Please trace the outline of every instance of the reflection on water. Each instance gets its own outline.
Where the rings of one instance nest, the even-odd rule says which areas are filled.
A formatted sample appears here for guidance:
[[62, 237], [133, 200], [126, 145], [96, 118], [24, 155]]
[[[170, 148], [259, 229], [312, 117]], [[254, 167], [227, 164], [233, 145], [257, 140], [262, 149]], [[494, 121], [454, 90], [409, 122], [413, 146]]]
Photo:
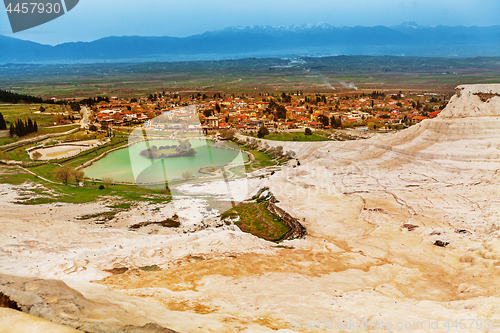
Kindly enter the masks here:
[[[213, 147], [213, 142], [205, 139], [190, 139], [191, 147], [197, 151], [196, 155], [192, 156], [168, 158], [157, 160], [151, 160], [144, 156], [139, 155], [141, 151], [147, 148], [147, 144], [143, 142], [138, 143], [126, 148], [109, 153], [108, 155], [84, 169], [86, 176], [97, 179], [101, 179], [105, 177], [109, 177], [118, 182], [128, 182], [132, 183], [136, 182], [145, 183], [160, 182], [165, 179], [170, 180], [182, 178], [183, 172], [190, 172], [194, 177], [201, 176], [199, 172], [201, 168], [239, 163], [247, 161], [247, 156], [238, 150], [233, 150], [217, 148], [218, 143]], [[164, 146], [178, 145], [180, 143], [176, 140], [155, 140], [149, 141], [149, 145]], [[134, 169], [136, 174], [137, 179], [134, 178]], [[134, 162], [132, 167], [131, 159]], [[162, 163], [165, 167], [164, 171]]]

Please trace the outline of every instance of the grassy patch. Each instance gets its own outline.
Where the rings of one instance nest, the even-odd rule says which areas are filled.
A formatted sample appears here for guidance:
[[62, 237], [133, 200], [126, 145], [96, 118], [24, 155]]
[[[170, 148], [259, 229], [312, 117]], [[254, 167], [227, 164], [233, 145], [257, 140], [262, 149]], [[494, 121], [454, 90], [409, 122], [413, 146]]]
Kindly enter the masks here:
[[84, 220], [93, 219], [98, 222], [103, 223], [107, 222], [115, 218], [115, 216], [119, 213], [124, 212], [129, 210], [132, 205], [131, 203], [124, 203], [120, 204], [110, 205], [108, 207], [112, 209], [109, 211], [100, 212], [92, 214], [86, 214], [78, 217], [79, 220]]
[[147, 266], [139, 267], [140, 270], [149, 271], [155, 271], [160, 270], [160, 267], [156, 265], [150, 265], [152, 266]]
[[[80, 125], [76, 124], [72, 124], [59, 127], [46, 127], [44, 128], [40, 127], [37, 132], [31, 133], [27, 135], [20, 138], [4, 137], [0, 139], [0, 146], [28, 139], [32, 139], [43, 135], [61, 133], [67, 132], [73, 129], [80, 127]], [[33, 143], [25, 145], [26, 147], [32, 145], [36, 145]]]
[[[22, 119], [29, 118], [33, 119], [37, 121], [39, 127], [50, 126], [54, 124], [55, 119], [55, 115], [50, 114], [55, 113], [67, 112], [69, 110], [64, 106], [54, 104], [0, 104], [0, 111], [3, 115], [8, 127], [18, 119]], [[42, 113], [34, 113], [39, 111], [41, 105], [47, 110]]]
[[235, 223], [242, 231], [250, 233], [256, 236], [267, 240], [276, 242], [282, 240], [286, 233], [290, 230], [287, 224], [283, 220], [269, 212], [266, 207], [266, 202], [259, 202], [241, 203], [234, 208], [222, 214], [220, 218], [225, 219], [229, 218], [233, 219], [239, 216], [239, 221], [235, 222]]
[[123, 209], [128, 210], [131, 206], [131, 204], [129, 203], [120, 203], [122, 204], [118, 204], [110, 206], [110, 208], [119, 209]]
[[240, 144], [240, 149], [246, 151], [250, 153], [254, 156], [255, 160], [255, 161], [248, 165], [245, 165], [246, 172], [250, 172], [253, 171], [270, 166], [272, 166], [276, 165], [276, 162], [267, 154], [260, 151], [253, 150], [245, 146], [241, 145]]
[[115, 217], [116, 214], [123, 211], [124, 210], [113, 210], [111, 211], [101, 212], [93, 214], [87, 214], [80, 216], [76, 219], [81, 220], [95, 219], [95, 221], [99, 223], [103, 223], [107, 222], [111, 220]]
[[[278, 141], [305, 141], [309, 142], [320, 141], [331, 141], [328, 137], [315, 133], [311, 135], [306, 136], [303, 132], [282, 132], [280, 133], [271, 133], [265, 136], [264, 139]], [[257, 138], [257, 135], [247, 135], [249, 136]]]
[[70, 124], [66, 125], [49, 127], [39, 127], [38, 135], [39, 134], [47, 134], [62, 133], [67, 132], [71, 130], [76, 128], [80, 128], [80, 124]]
[[30, 160], [29, 157], [28, 153], [26, 152], [25, 147], [20, 147], [7, 152], [3, 152], [2, 155], [8, 159], [13, 160], [23, 161], [27, 161]]
[[[27, 181], [42, 185], [50, 194], [44, 192], [36, 189], [30, 189], [31, 195], [27, 193], [24, 200], [19, 203], [30, 205], [54, 203], [61, 202], [78, 204], [110, 199], [121, 202], [111, 204], [110, 208], [116, 212], [128, 210], [134, 202], [148, 202], [154, 204], [169, 202], [171, 199], [170, 193], [157, 189], [147, 189], [132, 185], [110, 185], [108, 189], [98, 190], [99, 183], [91, 182], [87, 182], [84, 187], [79, 187], [71, 185], [52, 184], [16, 168], [16, 172], [0, 174], [0, 183], [7, 183], [15, 185], [20, 185]], [[41, 175], [51, 177], [50, 172], [52, 166], [48, 165], [43, 165], [36, 168], [36, 172]]]

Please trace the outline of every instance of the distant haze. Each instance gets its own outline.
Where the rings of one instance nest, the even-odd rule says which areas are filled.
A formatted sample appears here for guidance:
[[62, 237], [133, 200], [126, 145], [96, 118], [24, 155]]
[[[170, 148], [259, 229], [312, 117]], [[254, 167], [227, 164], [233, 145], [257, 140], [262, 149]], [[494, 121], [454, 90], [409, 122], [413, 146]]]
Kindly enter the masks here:
[[253, 57], [289, 57], [345, 55], [381, 55], [435, 57], [500, 57], [500, 25], [489, 27], [449, 27], [445, 26], [423, 27], [409, 22], [398, 26], [388, 27], [381, 26], [371, 27], [337, 27], [325, 24], [282, 27], [254, 26], [242, 28], [234, 27], [184, 38], [172, 37], [109, 37], [90, 42], [66, 43], [55, 46], [44, 45], [0, 35], [0, 63], [69, 63], [169, 61], [202, 60], [214, 60]]
[[109, 36], [161, 36], [184, 37], [234, 26], [269, 25], [269, 26], [314, 24], [321, 22], [337, 26], [392, 26], [408, 21], [414, 21], [420, 25], [473, 26], [491, 26], [499, 23], [500, 1], [494, 0], [461, 1], [451, 0], [381, 0], [377, 1], [369, 0], [311, 0], [306, 2], [297, 0], [250, 0], [228, 1], [216, 0], [212, 1], [200, 0], [168, 1], [160, 0], [134, 1], [130, 0], [114, 1], [82, 0], [74, 10], [53, 21], [21, 33], [12, 34], [5, 10], [0, 13], [0, 34], [7, 36], [53, 45], [67, 42], [90, 41]]

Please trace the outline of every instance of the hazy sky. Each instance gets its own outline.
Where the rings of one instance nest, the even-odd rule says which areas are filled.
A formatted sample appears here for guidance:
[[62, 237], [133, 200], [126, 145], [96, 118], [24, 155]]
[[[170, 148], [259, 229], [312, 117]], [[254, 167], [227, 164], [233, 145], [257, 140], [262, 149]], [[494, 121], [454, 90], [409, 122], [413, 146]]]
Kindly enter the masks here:
[[340, 0], [212, 0], [185, 0], [181, 1], [147, 0], [140, 1], [126, 0], [119, 1], [99, 0], [80, 0], [79, 4], [71, 11], [58, 19], [23, 32], [12, 34], [5, 10], [0, 13], [0, 34], [52, 45], [72, 41], [89, 41], [112, 35], [169, 36], [182, 37], [214, 30], [219, 30], [231, 26], [266, 25], [296, 25], [322, 22], [334, 25], [356, 26], [395, 25], [408, 21], [414, 21], [420, 25], [443, 25], [488, 26], [500, 24], [500, 0]]

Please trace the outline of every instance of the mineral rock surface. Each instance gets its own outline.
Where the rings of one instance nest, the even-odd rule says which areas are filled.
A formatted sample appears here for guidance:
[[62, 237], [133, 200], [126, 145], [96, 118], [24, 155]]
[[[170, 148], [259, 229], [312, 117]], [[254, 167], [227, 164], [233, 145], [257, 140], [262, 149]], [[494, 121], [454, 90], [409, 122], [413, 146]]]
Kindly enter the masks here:
[[[129, 231], [126, 222], [104, 230], [74, 220], [75, 211], [89, 209], [84, 206], [62, 206], [49, 213], [53, 207], [41, 206], [28, 211], [8, 201], [14, 190], [5, 186], [1, 219], [3, 230], [0, 239], [0, 272], [13, 275], [32, 275], [44, 278], [60, 278], [92, 302], [110, 302], [145, 321], [136, 325], [150, 322], [182, 332], [301, 332], [313, 323], [324, 323], [320, 331], [340, 332], [349, 323], [356, 322], [356, 332], [373, 331], [373, 325], [385, 325], [386, 331], [399, 331], [410, 326], [418, 332], [454, 331], [450, 325], [456, 320], [474, 320], [472, 331], [481, 331], [478, 325], [499, 320], [500, 294], [500, 107], [500, 85], [459, 86], [447, 107], [437, 118], [424, 121], [398, 133], [378, 135], [367, 140], [311, 143], [266, 141], [271, 146], [283, 145], [284, 151], [294, 150], [301, 164], [285, 166], [267, 179], [251, 181], [255, 189], [267, 186], [279, 202], [278, 206], [300, 221], [307, 231], [305, 238], [286, 241], [279, 245], [261, 240], [230, 227], [179, 235], [150, 235]], [[105, 270], [128, 267], [124, 274], [111, 274]], [[208, 193], [212, 185], [199, 184], [195, 190]], [[155, 264], [162, 270], [147, 271], [136, 268]], [[60, 301], [58, 307], [69, 306]]]

